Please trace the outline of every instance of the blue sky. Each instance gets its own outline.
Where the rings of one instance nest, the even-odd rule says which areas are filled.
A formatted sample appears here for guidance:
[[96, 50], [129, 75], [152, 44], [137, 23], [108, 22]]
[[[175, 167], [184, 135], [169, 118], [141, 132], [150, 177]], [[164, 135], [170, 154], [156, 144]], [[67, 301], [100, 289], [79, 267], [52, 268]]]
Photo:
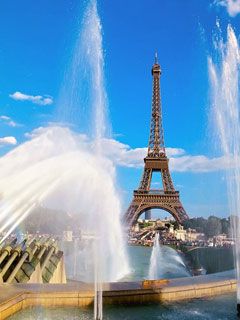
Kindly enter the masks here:
[[[105, 60], [105, 74], [110, 116], [114, 138], [133, 149], [146, 147], [148, 142], [151, 106], [151, 67], [157, 50], [162, 70], [161, 85], [165, 139], [166, 146], [184, 150], [184, 154], [193, 165], [187, 165], [181, 161], [174, 165], [172, 173], [175, 186], [181, 193], [181, 199], [190, 216], [199, 215], [207, 216], [213, 214], [224, 216], [228, 215], [224, 173], [219, 166], [208, 166], [208, 159], [218, 156], [211, 137], [211, 127], [208, 123], [209, 97], [209, 85], [207, 63], [207, 58], [212, 49], [212, 39], [217, 18], [225, 35], [227, 24], [231, 23], [238, 37], [240, 32], [240, 1], [226, 0], [213, 1], [185, 0], [124, 0], [118, 1], [98, 0], [98, 8], [102, 23]], [[40, 126], [45, 126], [56, 119], [56, 107], [66, 67], [68, 63], [87, 1], [73, 0], [56, 0], [35, 2], [30, 0], [16, 1], [2, 0], [0, 14], [0, 151], [2, 155], [26, 140], [25, 134]], [[133, 189], [137, 188], [142, 173], [139, 160], [130, 166], [124, 165], [118, 166], [118, 180], [125, 208], [131, 199]], [[195, 156], [205, 156], [199, 160], [197, 165]], [[200, 170], [202, 164], [205, 170]]]

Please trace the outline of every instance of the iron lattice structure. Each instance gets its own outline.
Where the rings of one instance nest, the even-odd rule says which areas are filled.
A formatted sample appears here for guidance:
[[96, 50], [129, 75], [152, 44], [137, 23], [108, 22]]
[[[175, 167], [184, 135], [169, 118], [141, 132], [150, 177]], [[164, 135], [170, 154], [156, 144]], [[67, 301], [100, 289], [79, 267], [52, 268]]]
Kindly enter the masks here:
[[[167, 157], [165, 149], [162, 116], [162, 109], [160, 91], [160, 81], [161, 69], [155, 56], [155, 62], [152, 68], [153, 85], [152, 102], [152, 110], [149, 142], [147, 155], [144, 159], [144, 172], [138, 189], [133, 192], [133, 199], [125, 215], [125, 221], [129, 228], [134, 224], [142, 213], [150, 209], [159, 208], [167, 211], [180, 223], [188, 219], [188, 215], [184, 209], [179, 197], [179, 191], [175, 190], [171, 177], [168, 164], [169, 160]], [[159, 172], [162, 180], [162, 189], [155, 190], [151, 190], [152, 172]]]

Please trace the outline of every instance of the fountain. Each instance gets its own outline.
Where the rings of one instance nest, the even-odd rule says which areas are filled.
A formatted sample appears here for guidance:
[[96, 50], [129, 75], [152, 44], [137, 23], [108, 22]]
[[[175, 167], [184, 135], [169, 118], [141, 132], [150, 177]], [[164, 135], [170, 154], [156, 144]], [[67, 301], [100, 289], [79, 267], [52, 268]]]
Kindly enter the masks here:
[[161, 257], [161, 254], [159, 240], [159, 234], [157, 231], [155, 237], [154, 241], [154, 245], [152, 251], [150, 262], [149, 273], [149, 279], [153, 279], [151, 280], [157, 279], [159, 278], [159, 274], [158, 270], [162, 267], [160, 266], [159, 265]]
[[235, 241], [235, 252], [236, 274], [238, 283], [237, 288], [237, 302], [238, 314], [240, 315], [240, 230], [239, 217], [240, 219], [240, 130], [240, 119], [239, 96], [239, 78], [240, 56], [240, 50], [239, 43], [232, 27], [228, 24], [227, 33], [227, 39], [225, 43], [220, 29], [219, 22], [217, 22], [217, 40], [214, 42], [215, 48], [216, 63], [213, 58], [209, 57], [209, 71], [211, 83], [212, 113], [212, 117], [217, 138], [220, 143], [221, 149], [226, 166], [226, 172], [229, 203], [230, 213], [238, 217], [232, 219], [232, 228]]
[[186, 266], [180, 255], [172, 248], [166, 246], [160, 245], [159, 240], [159, 233], [157, 232], [155, 236], [153, 249], [152, 250], [150, 261], [149, 272], [148, 279], [153, 280], [164, 278], [187, 277], [191, 275], [187, 270]]
[[[45, 319], [52, 318], [51, 311], [42, 307], [49, 307], [49, 301], [54, 310], [56, 319], [71, 319], [72, 314], [76, 319], [92, 319], [92, 311], [83, 309], [81, 315], [78, 308], [77, 313], [68, 307], [84, 307], [92, 305], [94, 296], [94, 319], [99, 320], [103, 318], [102, 302], [109, 304], [143, 304], [157, 301], [157, 306], [147, 306], [127, 308], [121, 306], [105, 310], [111, 315], [111, 319], [117, 319], [115, 314], [120, 312], [122, 319], [138, 317], [142, 319], [159, 318], [159, 312], [168, 318], [177, 319], [181, 318], [192, 319], [193, 315], [199, 314], [203, 317], [208, 317], [208, 311], [200, 312], [202, 300], [193, 303], [196, 307], [189, 308], [188, 304], [174, 304], [169, 309], [161, 306], [159, 302], [170, 302], [230, 292], [234, 291], [234, 281], [229, 274], [225, 275], [203, 276], [194, 281], [189, 275], [183, 261], [177, 252], [169, 247], [160, 246], [158, 232], [156, 235], [153, 249], [143, 247], [145, 260], [142, 264], [147, 269], [150, 263], [148, 278], [152, 281], [143, 281], [143, 277], [136, 279], [132, 282], [115, 282], [128, 274], [129, 270], [120, 222], [121, 205], [116, 189], [115, 167], [102, 151], [102, 141], [110, 132], [107, 120], [107, 105], [104, 81], [104, 66], [101, 24], [98, 14], [96, 0], [91, 0], [87, 3], [69, 67], [60, 93], [56, 118], [61, 124], [53, 124], [48, 127], [36, 129], [29, 135], [30, 139], [0, 159], [0, 232], [6, 233], [1, 241], [4, 242], [8, 235], [39, 205], [71, 213], [81, 221], [82, 237], [89, 235], [88, 239], [80, 249], [75, 239], [73, 254], [73, 282], [57, 288], [50, 284], [42, 287], [18, 285], [11, 287], [10, 295], [5, 302], [0, 304], [0, 317], [11, 314], [24, 307], [32, 307], [41, 305], [41, 310], [37, 307], [35, 314], [30, 310], [25, 310], [22, 315], [16, 315], [17, 319], [27, 319], [27, 313], [42, 315]], [[222, 305], [222, 301], [215, 300], [208, 305], [210, 310], [215, 303], [217, 307], [212, 313], [214, 318]], [[153, 281], [159, 278], [168, 278], [166, 282]], [[212, 72], [216, 71], [213, 63], [209, 62]], [[94, 295], [92, 291], [92, 283], [94, 283]], [[224, 300], [231, 304], [228, 298]], [[59, 310], [63, 306], [68, 308]]]
[[[40, 204], [49, 208], [64, 210], [78, 217], [83, 232], [91, 233], [93, 237], [86, 245], [82, 262], [87, 264], [88, 268], [82, 281], [95, 282], [95, 302], [94, 313], [97, 320], [102, 319], [102, 281], [115, 281], [123, 277], [128, 271], [128, 265], [120, 222], [121, 205], [116, 190], [115, 168], [110, 160], [103, 156], [101, 150], [102, 140], [105, 136], [107, 131], [106, 109], [107, 105], [104, 84], [104, 67], [102, 43], [101, 23], [97, 11], [97, 1], [93, 0], [88, 2], [73, 53], [72, 62], [63, 84], [59, 100], [58, 112], [61, 116], [61, 122], [74, 123], [72, 120], [82, 116], [87, 107], [90, 111], [92, 122], [90, 124], [91, 132], [80, 123], [81, 130], [85, 130], [89, 135], [72, 132], [67, 126], [52, 125], [48, 127], [35, 129], [30, 135], [30, 140], [24, 143], [0, 159], [1, 166], [0, 173], [0, 232], [6, 233], [1, 242]], [[88, 91], [87, 95], [89, 97], [88, 105], [83, 107], [83, 93], [84, 89]], [[81, 91], [76, 87], [86, 85]]]
[[65, 123], [73, 125], [82, 132], [86, 133], [98, 143], [103, 138], [110, 135], [110, 125], [107, 119], [108, 109], [108, 105], [107, 96], [105, 88], [104, 67], [104, 57], [101, 21], [97, 9], [97, 0], [90, 0], [80, 5], [85, 9], [79, 25], [78, 30], [72, 52], [69, 58], [69, 63], [67, 66], [59, 96], [56, 117], [61, 123]]

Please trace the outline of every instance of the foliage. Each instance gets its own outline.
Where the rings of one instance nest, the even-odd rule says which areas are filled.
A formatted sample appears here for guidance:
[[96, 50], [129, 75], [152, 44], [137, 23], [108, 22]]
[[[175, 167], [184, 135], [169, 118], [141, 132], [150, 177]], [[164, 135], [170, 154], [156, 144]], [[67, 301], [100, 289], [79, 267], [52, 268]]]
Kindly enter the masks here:
[[145, 222], [139, 223], [139, 227], [141, 228], [145, 228], [148, 227], [153, 226], [153, 223], [144, 221]]
[[230, 231], [230, 217], [228, 218], [220, 218], [212, 215], [207, 218], [208, 219], [201, 217], [192, 218], [184, 222], [183, 225], [185, 229], [189, 228], [194, 229], [196, 229], [197, 232], [204, 233], [207, 237], [211, 237], [224, 233], [230, 236], [231, 232]]

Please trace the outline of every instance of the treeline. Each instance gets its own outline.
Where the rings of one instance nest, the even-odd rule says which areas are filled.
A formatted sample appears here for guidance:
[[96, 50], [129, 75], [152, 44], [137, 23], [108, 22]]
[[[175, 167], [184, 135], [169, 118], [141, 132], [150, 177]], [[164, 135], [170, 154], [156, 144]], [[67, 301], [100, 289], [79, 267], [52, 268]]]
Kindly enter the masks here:
[[231, 216], [227, 218], [221, 218], [214, 216], [209, 216], [208, 218], [198, 217], [189, 219], [183, 223], [184, 228], [187, 229], [187, 228], [196, 229], [197, 232], [203, 233], [208, 237], [212, 237], [223, 233], [227, 235], [229, 237], [231, 237], [231, 225], [233, 225], [233, 223], [240, 223], [239, 218], [235, 216]]

